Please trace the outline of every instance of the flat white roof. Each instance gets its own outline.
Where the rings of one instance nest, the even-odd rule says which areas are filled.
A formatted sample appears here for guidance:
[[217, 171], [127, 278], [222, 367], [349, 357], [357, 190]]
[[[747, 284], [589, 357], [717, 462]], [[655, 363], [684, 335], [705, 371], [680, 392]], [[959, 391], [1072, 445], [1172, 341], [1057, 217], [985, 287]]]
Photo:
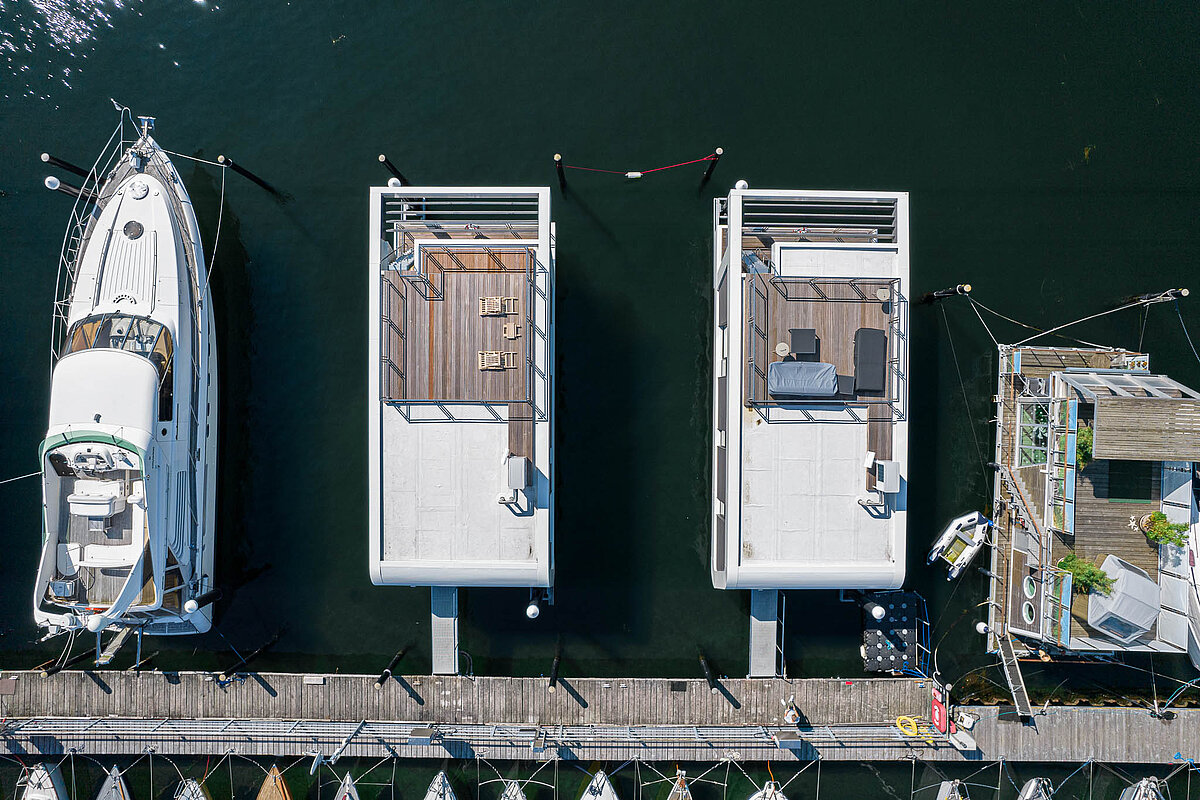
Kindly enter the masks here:
[[[714, 275], [715, 299], [713, 581], [718, 588], [899, 588], [905, 576], [907, 483], [908, 206], [905, 193], [734, 190], [714, 211]], [[815, 360], [839, 363], [838, 374], [851, 374], [853, 329], [876, 324], [858, 322], [854, 304], [861, 303], [888, 323], [888, 388], [878, 400], [777, 401], [747, 388], [774, 359], [776, 342], [784, 345], [789, 323], [759, 316], [748, 326], [748, 307], [763, 316], [769, 292], [781, 291], [784, 317], [794, 309], [796, 328], [814, 326], [822, 339]], [[890, 435], [890, 461], [898, 462], [899, 491], [882, 495], [868, 489], [867, 453], [877, 443], [869, 438], [874, 424], [875, 436]], [[892, 223], [853, 222], [853, 215], [892, 215]], [[876, 299], [875, 290], [887, 286], [887, 302]], [[840, 218], [840, 225], [807, 221]], [[868, 233], [878, 223], [878, 242]]]
[[[371, 189], [371, 256], [369, 260], [369, 569], [373, 583], [418, 586], [551, 586], [553, 581], [553, 250], [548, 188], [465, 188], [375, 187]], [[516, 369], [529, 378], [521, 397], [499, 396], [493, 387], [476, 400], [467, 395], [491, 385], [492, 374], [474, 368], [482, 325], [496, 328], [489, 341], [529, 356]], [[498, 291], [469, 284], [465, 306], [451, 283], [457, 280], [499, 286], [520, 295], [521, 312], [504, 317], [482, 315], [473, 295]], [[530, 268], [504, 276], [505, 284], [487, 284], [488, 264], [476, 267], [470, 259], [492, 246], [511, 255], [515, 246], [530, 248]], [[516, 502], [499, 502], [509, 489], [514, 435], [529, 462], [527, 488], [516, 493]], [[461, 247], [459, 256], [446, 255], [444, 276], [421, 276], [419, 250], [427, 244], [445, 253]], [[413, 306], [430, 312], [408, 324], [419, 327], [436, 314], [450, 315], [444, 328], [419, 330], [400, 320]], [[471, 363], [466, 369], [449, 367], [437, 346]], [[501, 325], [517, 324], [521, 339], [499, 339]], [[509, 412], [518, 406], [529, 408], [529, 419]], [[419, 344], [417, 353], [397, 353], [397, 349]], [[474, 331], [459, 338], [454, 332], [459, 325]], [[513, 282], [528, 283], [528, 292], [512, 289]], [[445, 307], [456, 300], [462, 307], [457, 311]], [[417, 249], [417, 263], [404, 255]], [[519, 217], [519, 234], [509, 225]], [[525, 426], [516, 435], [510, 425]], [[410, 384], [393, 379], [401, 373]]]

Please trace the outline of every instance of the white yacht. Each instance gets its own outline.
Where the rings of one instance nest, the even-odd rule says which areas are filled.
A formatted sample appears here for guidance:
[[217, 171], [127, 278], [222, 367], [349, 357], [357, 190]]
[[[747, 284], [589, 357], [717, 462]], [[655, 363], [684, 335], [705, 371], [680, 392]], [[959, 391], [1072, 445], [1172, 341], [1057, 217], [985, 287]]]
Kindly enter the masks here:
[[217, 385], [213, 311], [199, 232], [190, 197], [175, 167], [150, 135], [153, 120], [144, 116], [132, 142], [122, 141], [77, 203], [63, 250], [56, 307], [48, 430], [39, 452], [43, 477], [43, 546], [34, 589], [34, 618], [49, 636], [69, 631], [135, 630], [149, 634], [199, 634], [211, 628], [211, 607], [193, 601], [213, 587], [217, 414]]

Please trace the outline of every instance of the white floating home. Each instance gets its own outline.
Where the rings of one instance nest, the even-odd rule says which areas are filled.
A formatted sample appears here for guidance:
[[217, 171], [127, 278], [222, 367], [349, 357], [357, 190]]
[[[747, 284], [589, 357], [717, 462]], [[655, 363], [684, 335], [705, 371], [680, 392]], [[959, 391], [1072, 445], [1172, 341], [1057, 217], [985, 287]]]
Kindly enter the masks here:
[[901, 587], [905, 575], [906, 537], [909, 285], [908, 198], [906, 193], [736, 189], [714, 202], [714, 310], [712, 580], [716, 588], [757, 590], [752, 599], [751, 675], [773, 674], [777, 665], [778, 589], [884, 589]]
[[373, 187], [370, 194], [369, 323], [369, 571], [375, 585], [433, 586], [434, 672], [457, 672], [457, 587], [524, 587], [547, 590], [553, 585], [553, 361], [554, 247], [548, 188], [451, 188]]

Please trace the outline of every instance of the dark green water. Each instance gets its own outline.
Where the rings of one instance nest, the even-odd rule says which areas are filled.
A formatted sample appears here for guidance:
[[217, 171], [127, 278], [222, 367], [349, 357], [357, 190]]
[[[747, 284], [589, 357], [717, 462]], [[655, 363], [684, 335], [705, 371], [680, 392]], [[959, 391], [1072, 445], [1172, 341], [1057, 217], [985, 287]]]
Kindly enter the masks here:
[[[650, 168], [726, 149], [711, 183], [698, 194], [701, 164], [633, 181], [572, 171], [568, 196], [553, 190], [558, 234], [558, 457], [557, 604], [534, 623], [524, 619], [522, 591], [464, 591], [462, 641], [478, 673], [542, 674], [561, 645], [565, 675], [698, 675], [697, 647], [726, 675], [746, 671], [748, 594], [712, 590], [708, 575], [711, 199], [741, 177], [758, 186], [911, 191], [913, 295], [969, 280], [982, 302], [1035, 325], [1051, 325], [1111, 306], [1132, 294], [1192, 283], [1199, 251], [1200, 14], [1194, 5], [925, 8], [902, 5], [503, 4], [251, 3], [64, 4], [93, 27], [51, 24], [29, 0], [3, 0], [0, 4], [0, 172], [0, 445], [6, 477], [33, 471], [47, 410], [50, 312], [67, 199], [41, 188], [40, 151], [89, 162], [116, 122], [109, 96], [158, 119], [157, 137], [166, 148], [209, 159], [226, 152], [280, 188], [283, 202], [231, 174], [215, 276], [222, 396], [218, 635], [152, 644], [162, 668], [223, 666], [285, 625], [284, 637], [258, 668], [374, 671], [404, 645], [406, 672], [429, 670], [428, 590], [372, 587], [366, 572], [366, 188], [387, 178], [374, 157], [385, 151], [413, 182], [440, 185], [554, 185], [553, 152], [573, 163], [621, 170]], [[909, 585], [927, 595], [947, 676], [989, 663], [973, 630], [985, 584], [975, 571], [954, 586], [922, 563], [927, 544], [948, 518], [991, 498], [977, 452], [990, 452], [994, 349], [967, 305], [913, 306]], [[0, 567], [0, 667], [29, 667], [58, 651], [32, 645], [31, 586], [40, 536], [37, 482], [0, 485], [6, 529]], [[787, 652], [792, 675], [858, 675], [859, 612], [825, 592], [788, 595]], [[1153, 308], [1143, 334], [1157, 368], [1195, 386], [1200, 374], [1172, 306]], [[221, 183], [217, 170], [180, 162], [211, 244]], [[1143, 320], [1129, 313], [1079, 328], [1083, 339], [1135, 347]], [[1144, 686], [1143, 672], [1080, 668], [1080, 685]], [[1180, 306], [1189, 326], [1200, 332], [1196, 299]], [[1187, 674], [1184, 660], [1157, 659], [1156, 670]], [[1033, 680], [1058, 684], [1058, 668]]]

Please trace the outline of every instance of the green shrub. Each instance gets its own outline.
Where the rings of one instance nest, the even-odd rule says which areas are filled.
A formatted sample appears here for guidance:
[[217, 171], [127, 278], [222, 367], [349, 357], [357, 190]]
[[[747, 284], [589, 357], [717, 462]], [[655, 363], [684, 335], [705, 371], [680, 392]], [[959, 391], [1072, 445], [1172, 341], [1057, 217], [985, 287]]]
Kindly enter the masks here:
[[1187, 545], [1189, 525], [1181, 523], [1171, 523], [1163, 512], [1157, 511], [1151, 514], [1147, 528], [1146, 535], [1149, 540], [1159, 544], [1171, 544], [1182, 547]]
[[1077, 555], [1073, 552], [1058, 561], [1058, 567], [1071, 573], [1073, 577], [1072, 586], [1073, 593], [1088, 593], [1095, 592], [1106, 595], [1112, 590], [1113, 580], [1101, 569], [1093, 563], [1079, 559]]
[[1091, 426], [1082, 425], [1077, 429], [1076, 448], [1076, 461], [1077, 469], [1081, 471], [1087, 467], [1093, 459], [1093, 440], [1094, 432]]

